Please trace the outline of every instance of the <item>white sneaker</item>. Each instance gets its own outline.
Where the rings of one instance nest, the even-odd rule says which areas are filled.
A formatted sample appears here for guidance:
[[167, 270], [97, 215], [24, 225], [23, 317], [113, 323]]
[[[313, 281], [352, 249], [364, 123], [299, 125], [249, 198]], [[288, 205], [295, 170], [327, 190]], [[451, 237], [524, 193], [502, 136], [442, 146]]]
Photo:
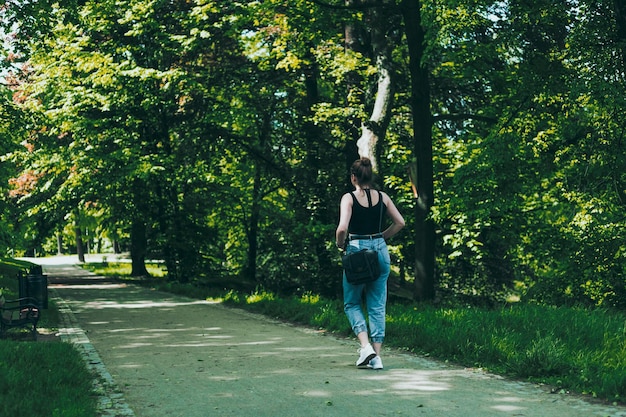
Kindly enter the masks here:
[[377, 370], [381, 370], [383, 369], [383, 365], [382, 360], [380, 357], [381, 356], [375, 356], [369, 363], [367, 366], [367, 368]]
[[359, 349], [359, 354], [360, 354], [359, 358], [356, 363], [357, 368], [358, 367], [362, 367], [367, 366], [374, 357], [376, 357], [376, 354], [371, 344], [367, 344], [366, 346]]

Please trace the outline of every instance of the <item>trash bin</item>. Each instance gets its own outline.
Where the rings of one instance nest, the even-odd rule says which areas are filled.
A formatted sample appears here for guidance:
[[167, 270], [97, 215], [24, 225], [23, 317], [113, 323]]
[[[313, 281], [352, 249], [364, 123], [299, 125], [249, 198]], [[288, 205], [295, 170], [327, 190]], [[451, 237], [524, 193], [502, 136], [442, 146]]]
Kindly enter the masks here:
[[25, 275], [21, 274], [19, 276], [19, 298], [31, 298], [35, 300], [35, 304], [41, 309], [48, 309], [48, 280], [46, 275], [29, 273]]
[[34, 265], [29, 268], [29, 274], [38, 275], [42, 275], [43, 273], [43, 269], [42, 265]]
[[28, 274], [27, 277], [28, 296], [37, 300], [37, 304], [39, 308], [46, 309], [48, 308], [48, 280], [46, 275], [42, 274]]

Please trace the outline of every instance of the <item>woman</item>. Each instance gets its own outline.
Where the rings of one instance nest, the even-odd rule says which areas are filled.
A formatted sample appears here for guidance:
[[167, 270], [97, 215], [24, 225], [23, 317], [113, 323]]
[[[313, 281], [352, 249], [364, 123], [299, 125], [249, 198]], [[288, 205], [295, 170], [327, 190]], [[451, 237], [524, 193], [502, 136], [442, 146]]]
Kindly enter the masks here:
[[[356, 191], [343, 195], [340, 205], [340, 218], [336, 233], [336, 245], [350, 253], [367, 248], [377, 250], [380, 266], [380, 275], [378, 279], [367, 284], [351, 285], [343, 274], [344, 310], [352, 328], [360, 343], [359, 358], [356, 363], [357, 367], [366, 367], [374, 369], [383, 369], [380, 353], [385, 334], [385, 321], [387, 294], [387, 282], [390, 271], [390, 260], [386, 240], [398, 233], [405, 225], [404, 219], [388, 195], [373, 188], [372, 181], [373, 174], [370, 158], [360, 158], [354, 162], [351, 168], [351, 181]], [[383, 231], [381, 220], [381, 205], [384, 213], [393, 223]], [[364, 314], [361, 307], [363, 292], [365, 296], [369, 323], [369, 333]]]

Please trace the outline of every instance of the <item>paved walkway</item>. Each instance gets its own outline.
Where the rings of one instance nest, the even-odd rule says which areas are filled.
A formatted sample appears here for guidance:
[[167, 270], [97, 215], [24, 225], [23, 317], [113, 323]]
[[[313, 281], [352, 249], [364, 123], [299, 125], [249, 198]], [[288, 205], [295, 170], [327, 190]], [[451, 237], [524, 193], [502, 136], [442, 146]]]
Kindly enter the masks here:
[[507, 380], [478, 370], [453, 367], [412, 355], [391, 351], [385, 351], [385, 371], [358, 370], [354, 367], [356, 345], [354, 340], [341, 340], [312, 331], [276, 322], [260, 316], [210, 303], [118, 283], [94, 276], [75, 266], [46, 264], [44, 260], [36, 259], [49, 277], [51, 295], [60, 306], [65, 320], [60, 333], [82, 351], [88, 365], [97, 372], [102, 416], [172, 417], [177, 416], [290, 416], [408, 416], [475, 417], [502, 416], [552, 417], [626, 417], [626, 408], [591, 404], [575, 396], [549, 393], [547, 389], [531, 384]]

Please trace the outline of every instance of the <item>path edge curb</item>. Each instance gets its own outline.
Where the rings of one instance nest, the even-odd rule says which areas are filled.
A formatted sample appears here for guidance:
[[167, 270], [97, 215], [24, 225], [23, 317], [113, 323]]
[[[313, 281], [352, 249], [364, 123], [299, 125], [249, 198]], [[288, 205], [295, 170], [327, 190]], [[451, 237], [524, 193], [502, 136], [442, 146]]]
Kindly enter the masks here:
[[88, 370], [95, 376], [93, 383], [93, 388], [95, 393], [98, 397], [97, 410], [100, 417], [135, 417], [134, 412], [127, 403], [122, 393], [111, 374], [107, 370], [99, 355], [84, 331], [78, 323], [73, 312], [69, 306], [54, 288], [49, 288], [50, 293], [58, 308], [60, 314], [59, 333], [62, 341], [72, 344], [82, 357]]

